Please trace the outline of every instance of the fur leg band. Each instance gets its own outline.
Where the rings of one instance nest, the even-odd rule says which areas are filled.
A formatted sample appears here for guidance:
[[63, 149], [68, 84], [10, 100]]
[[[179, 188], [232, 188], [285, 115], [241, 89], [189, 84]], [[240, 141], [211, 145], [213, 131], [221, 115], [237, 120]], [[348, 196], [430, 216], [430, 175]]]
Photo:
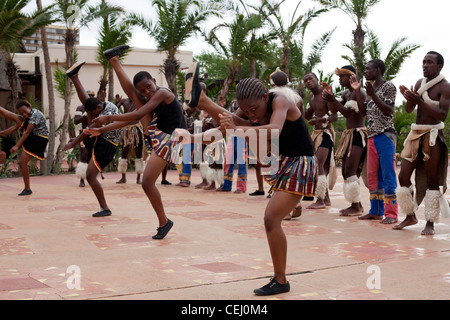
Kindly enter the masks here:
[[416, 201], [415, 201], [413, 196], [414, 192], [414, 187], [412, 184], [409, 188], [407, 187], [397, 187], [396, 191], [396, 195], [398, 203], [398, 205], [404, 214], [409, 215], [413, 215], [417, 209]]
[[360, 201], [360, 188], [359, 179], [357, 176], [353, 176], [351, 177], [350, 177], [344, 181], [343, 190], [345, 199], [350, 203], [359, 203]]
[[125, 174], [127, 171], [128, 164], [128, 160], [126, 159], [120, 158], [119, 161], [117, 171], [122, 174]]
[[79, 179], [86, 179], [86, 172], [88, 167], [88, 163], [80, 162], [79, 162], [76, 169], [76, 177]]
[[207, 179], [208, 169], [209, 171], [209, 166], [207, 162], [202, 162], [200, 165], [200, 170], [201, 178], [203, 179]]
[[140, 158], [135, 160], [135, 172], [138, 174], [143, 174], [145, 169], [145, 163], [142, 158]]
[[316, 196], [317, 198], [322, 200], [325, 199], [327, 188], [327, 179], [325, 175], [319, 175], [318, 178], [316, 189]]
[[435, 223], [439, 222], [440, 212], [440, 200], [441, 194], [439, 190], [427, 190], [424, 198], [425, 212], [425, 217], [426, 221], [430, 222]]

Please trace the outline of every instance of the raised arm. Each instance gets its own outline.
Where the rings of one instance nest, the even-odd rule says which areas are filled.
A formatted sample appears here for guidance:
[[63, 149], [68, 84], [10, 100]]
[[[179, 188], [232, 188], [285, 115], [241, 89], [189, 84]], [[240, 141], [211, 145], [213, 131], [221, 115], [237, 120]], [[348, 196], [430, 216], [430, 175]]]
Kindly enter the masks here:
[[362, 78], [359, 82], [354, 74], [350, 79], [351, 86], [354, 91], [356, 96], [356, 100], [358, 104], [358, 109], [360, 114], [365, 116], [366, 114], [365, 100], [366, 96], [362, 91]]

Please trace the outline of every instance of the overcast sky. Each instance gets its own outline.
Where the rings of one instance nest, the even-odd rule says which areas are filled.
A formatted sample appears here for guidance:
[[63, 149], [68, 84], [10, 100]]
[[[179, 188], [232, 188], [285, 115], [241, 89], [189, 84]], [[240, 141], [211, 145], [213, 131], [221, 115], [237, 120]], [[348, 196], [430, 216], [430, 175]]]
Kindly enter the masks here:
[[[441, 74], [450, 75], [450, 26], [448, 12], [444, 5], [449, 0], [429, 0], [425, 1], [413, 0], [383, 0], [373, 8], [366, 22], [368, 27], [378, 35], [382, 49], [384, 58], [394, 41], [402, 37], [408, 37], [407, 44], [417, 44], [421, 46], [404, 64], [397, 77], [393, 82], [396, 86], [403, 85], [410, 86], [423, 76], [421, 66], [424, 55], [431, 50], [440, 52], [447, 61]], [[306, 34], [306, 44], [305, 49], [307, 53], [312, 42], [323, 33], [337, 27], [329, 46], [325, 49], [322, 59], [322, 64], [317, 68], [327, 73], [331, 71], [348, 63], [340, 57], [344, 54], [350, 54], [349, 50], [343, 47], [342, 43], [350, 43], [352, 38], [352, 31], [355, 27], [351, 19], [339, 10], [334, 10], [315, 19], [308, 27]], [[107, 2], [123, 6], [126, 11], [141, 13], [150, 18], [155, 15], [150, 0], [130, 0], [124, 1], [110, 0]], [[147, 34], [139, 29], [134, 28], [131, 46], [141, 48], [155, 48], [155, 43]], [[203, 51], [213, 51], [201, 38], [193, 38], [181, 49], [193, 51], [194, 55], [199, 54]], [[96, 45], [97, 26], [93, 24], [88, 28], [83, 28], [81, 32], [81, 45]], [[312, 7], [320, 7], [317, 3], [311, 0], [302, 0], [298, 14], [302, 14]], [[291, 18], [293, 9], [299, 0], [287, 0], [282, 8], [286, 11], [286, 19]], [[52, 0], [42, 0], [44, 6], [50, 4]], [[29, 7], [34, 9], [35, 4], [32, 0]], [[252, 3], [258, 3], [258, 0], [248, 0]], [[402, 97], [398, 97], [397, 101], [401, 103]], [[91, 1], [92, 4], [101, 2], [99, 1]], [[216, 21], [211, 21], [211, 25], [215, 25]]]

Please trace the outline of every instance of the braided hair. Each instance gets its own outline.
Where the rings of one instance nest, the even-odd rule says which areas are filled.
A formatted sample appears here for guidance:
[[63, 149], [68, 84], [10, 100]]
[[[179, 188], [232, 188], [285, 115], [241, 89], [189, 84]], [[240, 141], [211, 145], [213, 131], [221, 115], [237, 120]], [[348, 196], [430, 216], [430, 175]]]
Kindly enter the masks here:
[[238, 84], [236, 90], [236, 99], [239, 100], [243, 100], [251, 98], [261, 98], [267, 93], [267, 89], [262, 81], [256, 78], [248, 78], [241, 80]]

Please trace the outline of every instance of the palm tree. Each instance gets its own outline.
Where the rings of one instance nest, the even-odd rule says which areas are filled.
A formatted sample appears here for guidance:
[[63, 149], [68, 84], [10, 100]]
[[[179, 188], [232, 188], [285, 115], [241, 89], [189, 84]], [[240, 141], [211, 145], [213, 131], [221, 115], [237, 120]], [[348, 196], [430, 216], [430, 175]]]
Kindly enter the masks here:
[[[64, 37], [65, 41], [66, 65], [69, 69], [74, 63], [73, 59], [75, 43], [76, 38], [78, 34], [78, 30], [82, 27], [97, 19], [122, 10], [121, 8], [107, 5], [103, 3], [97, 6], [92, 6], [88, 4], [89, 0], [55, 0], [54, 7], [54, 13], [58, 20], [66, 25], [66, 29]], [[69, 125], [70, 108], [72, 92], [72, 82], [67, 80], [66, 85], [64, 99], [65, 100], [63, 121], [63, 125], [60, 137], [60, 144], [57, 151], [55, 161], [54, 168], [59, 168], [58, 164], [61, 163], [63, 156], [62, 148], [65, 146], [67, 138]]]
[[[236, 15], [234, 19], [231, 23], [222, 23], [214, 27], [208, 34], [204, 34], [207, 41], [223, 59], [228, 68], [228, 75], [224, 83], [217, 99], [221, 97], [226, 97], [229, 90], [235, 81], [239, 71], [244, 61], [249, 61], [256, 58], [263, 58], [266, 54], [262, 43], [267, 43], [269, 39], [264, 36], [258, 38], [255, 32], [261, 29], [262, 25], [261, 16], [256, 14], [245, 15], [236, 11]], [[218, 35], [218, 31], [224, 28], [228, 30], [229, 34], [227, 38], [228, 42], [224, 43]]]
[[[294, 41], [291, 45], [290, 52], [291, 50], [291, 57], [289, 61], [288, 67], [290, 71], [292, 81], [302, 97], [306, 97], [305, 89], [303, 81], [305, 74], [314, 70], [322, 61], [322, 56], [324, 51], [331, 40], [336, 28], [335, 28], [322, 34], [314, 41], [309, 51], [309, 54], [306, 54], [304, 46], [305, 40], [304, 41], [305, 32], [303, 32], [298, 41]], [[304, 31], [307, 31], [305, 27]]]
[[[41, 35], [42, 47], [44, 58], [44, 65], [46, 76], [47, 85], [48, 93], [49, 127], [49, 143], [47, 155], [47, 165], [45, 174], [49, 174], [52, 170], [52, 166], [53, 162], [55, 145], [55, 133], [56, 129], [55, 118], [55, 100], [53, 86], [53, 82], [51, 65], [48, 44], [47, 36], [45, 27], [41, 27], [40, 30]], [[36, 0], [37, 9], [41, 11], [43, 10], [42, 4], [42, 0]]]
[[[101, 93], [106, 92], [107, 85], [109, 84], [108, 100], [113, 102], [114, 96], [114, 78], [110, 76], [113, 75], [112, 69], [108, 61], [103, 54], [104, 51], [111, 48], [129, 43], [132, 36], [131, 29], [129, 25], [119, 21], [117, 15], [111, 15], [104, 18], [104, 21], [99, 31], [99, 37], [97, 40], [97, 54], [96, 59], [103, 67], [103, 73], [99, 81], [100, 85], [98, 92], [98, 96]], [[126, 52], [119, 58], [122, 59], [126, 56], [127, 52]]]
[[163, 69], [169, 88], [175, 93], [177, 92], [175, 82], [177, 74], [180, 68], [180, 64], [176, 57], [178, 50], [191, 36], [200, 31], [200, 24], [205, 21], [211, 16], [220, 16], [220, 9], [219, 2], [216, 0], [203, 3], [197, 0], [152, 0], [152, 4], [156, 9], [157, 20], [153, 21], [148, 20], [143, 16], [139, 14], [130, 14], [129, 21], [133, 25], [141, 27], [145, 31], [157, 42], [158, 50], [167, 52], [167, 57], [164, 62]]
[[[347, 55], [341, 56], [346, 60], [357, 68], [360, 72], [364, 71], [366, 65], [369, 60], [380, 59], [384, 61], [386, 66], [386, 70], [384, 76], [385, 80], [393, 80], [397, 75], [406, 58], [410, 57], [412, 53], [420, 47], [420, 45], [410, 44], [405, 46], [404, 43], [407, 39], [406, 37], [401, 37], [392, 44], [390, 49], [384, 59], [382, 56], [380, 42], [378, 36], [369, 29], [367, 32], [367, 41], [366, 41], [362, 52], [361, 59], [356, 60]], [[354, 52], [354, 48], [348, 44], [343, 45]]]
[[281, 0], [277, 1], [271, 0], [261, 0], [261, 4], [258, 6], [250, 6], [260, 14], [263, 20], [269, 27], [270, 31], [277, 36], [281, 43], [283, 50], [281, 61], [281, 70], [289, 75], [289, 71], [288, 67], [289, 61], [289, 56], [294, 37], [300, 32], [304, 37], [304, 31], [309, 23], [316, 17], [328, 10], [324, 8], [317, 10], [313, 8], [308, 10], [304, 15], [297, 15], [297, 12], [301, 4], [301, 0], [297, 4], [292, 12], [293, 12], [292, 16], [286, 25], [282, 15], [282, 11], [281, 7], [286, 0]]
[[40, 28], [52, 22], [50, 14], [45, 10], [39, 10], [30, 14], [26, 14], [21, 11], [29, 4], [30, 0], [0, 0], [0, 55], [4, 56], [6, 63], [6, 73], [10, 86], [13, 107], [17, 101], [19, 96], [18, 84], [18, 68], [14, 62], [14, 53], [22, 46], [22, 41], [25, 37], [30, 36]]
[[[367, 18], [371, 9], [382, 0], [313, 0], [320, 3], [324, 6], [331, 9], [335, 8], [340, 10], [351, 18], [355, 24], [356, 28], [353, 31], [353, 41], [351, 46], [356, 63], [359, 64], [364, 60], [364, 47], [366, 31], [364, 31], [363, 27], [365, 19]], [[357, 69], [358, 77], [361, 78], [364, 72], [364, 70]]]

